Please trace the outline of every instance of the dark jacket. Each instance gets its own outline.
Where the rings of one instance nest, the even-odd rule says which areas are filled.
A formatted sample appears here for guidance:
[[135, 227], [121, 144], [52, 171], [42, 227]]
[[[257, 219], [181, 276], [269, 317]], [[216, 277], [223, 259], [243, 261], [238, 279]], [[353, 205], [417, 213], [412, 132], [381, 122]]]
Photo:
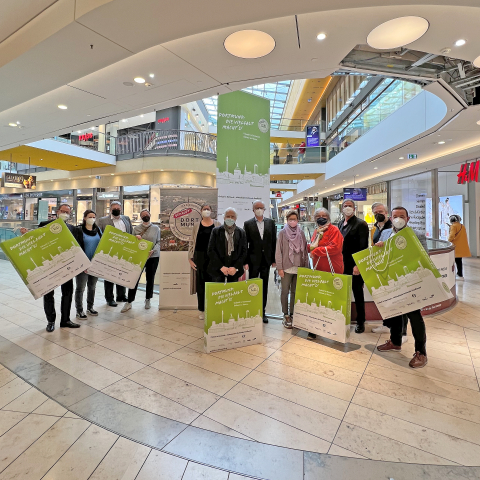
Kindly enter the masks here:
[[339, 222], [338, 227], [344, 238], [343, 249], [344, 273], [350, 275], [356, 265], [352, 255], [353, 254], [368, 248], [369, 232], [368, 224], [354, 215], [350, 218], [345, 226], [343, 219]]
[[255, 217], [243, 223], [247, 241], [247, 255], [246, 264], [248, 264], [251, 271], [252, 267], [255, 270], [261, 266], [263, 257], [265, 260], [266, 264], [270, 266], [275, 263], [276, 241], [277, 241], [275, 223], [272, 219], [264, 218], [264, 228], [263, 241], [260, 235]]
[[[84, 250], [84, 246], [83, 235], [78, 229], [78, 228], [74, 226], [67, 223], [66, 225], [82, 249], [83, 250]], [[53, 221], [54, 220], [50, 220], [48, 221], [44, 221], [39, 224], [38, 228], [40, 228], [44, 227]]]
[[209, 264], [207, 270], [210, 275], [215, 279], [224, 276], [220, 269], [223, 267], [235, 267], [238, 271], [235, 277], [240, 277], [244, 272], [244, 267], [247, 255], [247, 244], [245, 232], [243, 229], [236, 227], [234, 234], [234, 250], [229, 258], [227, 252], [225, 229], [224, 225], [214, 228], [211, 234], [208, 249]]

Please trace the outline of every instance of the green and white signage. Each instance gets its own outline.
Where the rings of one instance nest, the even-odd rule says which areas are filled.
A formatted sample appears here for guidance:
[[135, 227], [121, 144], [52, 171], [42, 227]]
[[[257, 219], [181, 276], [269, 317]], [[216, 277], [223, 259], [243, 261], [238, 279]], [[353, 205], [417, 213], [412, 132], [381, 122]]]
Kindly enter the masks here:
[[139, 240], [133, 235], [121, 231], [109, 225], [107, 225], [93, 257], [88, 272], [89, 274], [129, 288], [134, 288], [141, 274], [150, 252], [153, 247], [153, 243], [145, 240]]
[[376, 247], [371, 247], [355, 254], [353, 256], [368, 289], [382, 317], [386, 319], [429, 306], [433, 304], [447, 300], [453, 297], [452, 293], [412, 229], [406, 227], [387, 240], [382, 248]]
[[352, 277], [348, 275], [334, 274], [327, 272], [312, 270], [305, 268], [298, 269], [293, 322], [294, 327], [346, 344], [350, 334]]
[[44, 227], [30, 231], [20, 237], [16, 237], [0, 244], [1, 248], [9, 259], [36, 300], [88, 268], [90, 262], [62, 219], [57, 219]]
[[227, 283], [206, 283], [205, 304], [204, 339], [205, 351], [209, 353], [222, 350], [231, 349], [262, 343], [263, 335], [263, 326], [262, 311], [263, 307], [262, 294], [262, 279], [253, 279], [246, 281]]

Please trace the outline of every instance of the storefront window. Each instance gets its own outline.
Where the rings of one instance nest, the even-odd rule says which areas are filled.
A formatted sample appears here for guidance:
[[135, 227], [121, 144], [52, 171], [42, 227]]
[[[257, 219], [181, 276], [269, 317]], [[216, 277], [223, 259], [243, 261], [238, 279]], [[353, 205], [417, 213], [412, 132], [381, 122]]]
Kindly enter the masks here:
[[4, 194], [0, 196], [0, 220], [24, 220], [23, 203], [23, 194]]
[[128, 186], [124, 187], [123, 206], [124, 215], [129, 216], [133, 224], [141, 224], [140, 213], [143, 209], [149, 209], [149, 192], [150, 188], [149, 185], [141, 185], [139, 186]]
[[93, 205], [93, 189], [77, 189], [77, 218], [79, 224], [83, 218], [83, 213], [87, 210], [91, 210]]
[[105, 187], [107, 188], [98, 189], [97, 193], [96, 210], [96, 214], [98, 218], [109, 215], [110, 213], [110, 205], [111, 201], [120, 199], [120, 187]]

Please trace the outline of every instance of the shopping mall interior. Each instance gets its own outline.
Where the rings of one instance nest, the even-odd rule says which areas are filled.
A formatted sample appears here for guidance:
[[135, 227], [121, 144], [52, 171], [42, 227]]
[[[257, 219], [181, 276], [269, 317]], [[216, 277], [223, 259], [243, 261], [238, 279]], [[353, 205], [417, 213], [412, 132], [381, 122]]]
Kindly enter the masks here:
[[[0, 399], [0, 480], [201, 480], [383, 480], [445, 480], [480, 479], [480, 7], [478, 0], [338, 0], [334, 4], [317, 0], [233, 3], [210, 0], [169, 4], [153, 0], [7, 0], [0, 3]], [[212, 217], [223, 221], [226, 206], [237, 208], [239, 228], [261, 199], [278, 235], [293, 210], [308, 244], [315, 240], [318, 209], [327, 209], [333, 226], [344, 224], [343, 201], [354, 197], [357, 217], [368, 224], [370, 256], [377, 221], [373, 205], [382, 203], [389, 212], [400, 206], [409, 211], [409, 225], [426, 239], [426, 258], [444, 288], [442, 300], [422, 304], [429, 363], [419, 370], [408, 365], [419, 349], [410, 323], [399, 350], [386, 352], [376, 349], [391, 338], [388, 325], [374, 332], [385, 316], [368, 284], [364, 288], [366, 318], [365, 331], [358, 330], [360, 310], [349, 290], [347, 299], [348, 319], [344, 342], [296, 328], [285, 328], [280, 272], [272, 259], [267, 268], [268, 292], [263, 320], [259, 309], [259, 341], [210, 350], [206, 315], [197, 309], [197, 297], [191, 289], [192, 225], [202, 219], [202, 202], [209, 205]], [[78, 227], [88, 209], [118, 228], [114, 207], [130, 220], [133, 233], [144, 230], [144, 212], [159, 231], [159, 268], [151, 276], [138, 267], [138, 295], [123, 306], [107, 298], [108, 276], [98, 279], [95, 301], [82, 318], [75, 300], [70, 309], [58, 287], [51, 306], [81, 327], [47, 329], [47, 297], [35, 290], [31, 269], [25, 278], [8, 245], [25, 249], [46, 223], [61, 218]], [[226, 113], [227, 99], [239, 91], [268, 109], [260, 121], [248, 122], [241, 111]], [[250, 149], [227, 148], [224, 138], [245, 128], [248, 141], [266, 145], [247, 172], [237, 159], [254, 155]], [[452, 216], [458, 216], [471, 255], [460, 255], [452, 236]], [[29, 254], [32, 264], [50, 265], [47, 244]], [[224, 322], [222, 309], [220, 327], [256, 319], [248, 313]], [[241, 179], [251, 182], [241, 197], [236, 190]], [[197, 215], [195, 222], [180, 223], [183, 214]], [[61, 217], [60, 205], [69, 204], [69, 217]], [[453, 262], [463, 256], [463, 275]], [[145, 303], [153, 284], [153, 298]]]

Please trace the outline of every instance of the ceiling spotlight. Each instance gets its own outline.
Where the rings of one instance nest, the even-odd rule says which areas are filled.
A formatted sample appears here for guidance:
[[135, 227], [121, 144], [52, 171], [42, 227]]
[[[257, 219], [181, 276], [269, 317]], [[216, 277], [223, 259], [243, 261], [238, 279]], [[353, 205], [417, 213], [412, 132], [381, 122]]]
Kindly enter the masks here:
[[476, 122], [478, 124], [476, 125], [480, 125], [480, 120]]
[[241, 30], [231, 34], [225, 39], [224, 44], [225, 49], [232, 55], [241, 58], [259, 58], [267, 55], [272, 52], [275, 47], [275, 41], [272, 36], [264, 32], [256, 30]]
[[127, 119], [122, 119], [122, 122], [127, 122]]
[[460, 47], [458, 46], [462, 46], [466, 44], [466, 40], [464, 39], [460, 39], [455, 42], [455, 46]]
[[9, 126], [13, 127], [17, 127], [17, 124], [12, 122], [11, 123], [10, 121]]
[[20, 121], [17, 121], [16, 124], [19, 125], [20, 125]]
[[144, 116], [145, 115], [141, 114], [140, 117], [143, 118]]
[[441, 145], [445, 144], [447, 142], [443, 141], [439, 141], [438, 144]]
[[164, 170], [165, 169], [161, 169], [162, 173]]
[[193, 170], [190, 170], [191, 173], [193, 173]]
[[114, 176], [114, 173], [112, 173], [109, 175]]
[[317, 35], [317, 39], [320, 40], [324, 40], [326, 38], [326, 34], [324, 33], [320, 33]]
[[149, 75], [150, 78], [154, 78], [155, 75], [152, 73], [150, 74]]
[[480, 56], [479, 56], [473, 61], [473, 65], [478, 68], [480, 68]]
[[58, 106], [59, 109], [66, 110], [68, 107], [65, 105], [61, 105], [63, 104], [59, 105]]
[[135, 77], [134, 80], [135, 82], [140, 84], [145, 83], [145, 79], [142, 77]]
[[421, 17], [411, 16], [406, 16], [390, 20], [378, 26], [370, 32], [367, 38], [367, 44], [371, 47], [378, 49], [388, 49], [401, 47], [417, 40], [423, 36], [427, 31], [429, 27], [429, 22], [425, 19]]
[[141, 171], [137, 171], [137, 173], [141, 173]]
[[405, 159], [404, 158], [403, 156], [398, 158], [401, 160]]
[[374, 167], [374, 169], [378, 169], [378, 167]]

